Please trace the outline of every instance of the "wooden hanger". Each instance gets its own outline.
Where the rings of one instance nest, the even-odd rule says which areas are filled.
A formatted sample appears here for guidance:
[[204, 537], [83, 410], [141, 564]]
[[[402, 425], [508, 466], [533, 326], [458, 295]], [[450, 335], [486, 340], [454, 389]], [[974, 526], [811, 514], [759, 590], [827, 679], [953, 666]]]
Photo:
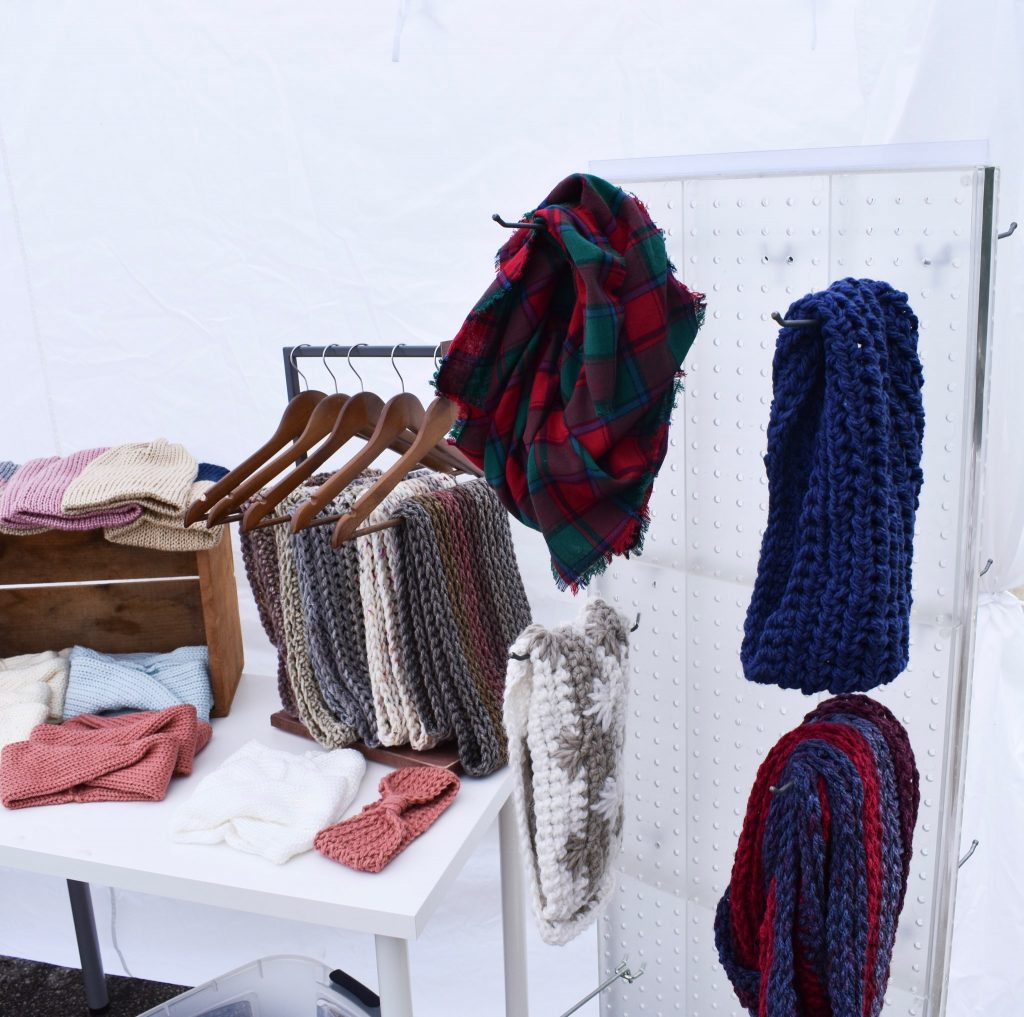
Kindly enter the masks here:
[[443, 396], [434, 399], [427, 409], [413, 445], [379, 478], [357, 499], [350, 511], [338, 520], [332, 534], [332, 547], [336, 548], [353, 536], [367, 517], [387, 496], [420, 462], [425, 453], [434, 445], [443, 440], [458, 417], [458, 406]]
[[259, 448], [240, 464], [230, 471], [190, 505], [185, 515], [184, 524], [189, 526], [203, 519], [208, 509], [233, 490], [236, 485], [243, 481], [301, 434], [319, 403], [327, 397], [325, 393], [314, 390], [306, 390], [298, 394], [289, 402], [273, 435]]
[[322, 399], [314, 409], [305, 428], [295, 441], [267, 463], [246, 478], [210, 508], [206, 515], [208, 529], [234, 520], [238, 517], [227, 518], [241, 507], [243, 503], [290, 466], [294, 465], [322, 439], [329, 434], [352, 397], [342, 393], [335, 393]]
[[[378, 395], [368, 392], [361, 392], [350, 398], [339, 414], [330, 433], [316, 451], [264, 495], [247, 507], [241, 517], [240, 531], [248, 532], [264, 521], [283, 500], [317, 472], [328, 459], [354, 437], [371, 438], [387, 406]], [[451, 465], [451, 455], [441, 455], [442, 449], [433, 449], [424, 456], [423, 464], [440, 472], [453, 473], [462, 471], [461, 464]], [[387, 447], [402, 454], [411, 447], [416, 437], [415, 432], [403, 431], [394, 435]], [[274, 524], [287, 521], [286, 517], [273, 520]]]
[[[426, 418], [426, 411], [418, 398], [410, 393], [404, 392], [390, 400], [384, 408], [366, 445], [347, 463], [320, 486], [313, 495], [294, 510], [291, 517], [291, 532], [296, 533], [312, 524], [316, 516], [335, 498], [379, 458], [380, 454], [391, 446], [392, 436], [403, 434], [410, 430], [417, 434], [413, 444], [418, 440], [418, 433]], [[428, 458], [431, 449], [424, 450], [424, 458]]]

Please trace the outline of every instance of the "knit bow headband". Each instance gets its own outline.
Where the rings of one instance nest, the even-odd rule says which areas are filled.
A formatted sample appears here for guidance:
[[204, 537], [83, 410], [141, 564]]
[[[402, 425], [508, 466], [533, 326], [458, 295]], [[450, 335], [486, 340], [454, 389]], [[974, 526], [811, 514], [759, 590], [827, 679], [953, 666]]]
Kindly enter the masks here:
[[922, 480], [921, 462], [924, 421], [921, 366], [918, 355], [918, 323], [905, 295], [881, 281], [845, 279], [793, 303], [786, 317], [816, 320], [817, 327], [793, 327], [780, 330], [773, 365], [773, 392], [765, 459], [769, 491], [769, 509], [756, 580], [747, 615], [741, 657], [747, 679], [810, 692], [862, 692], [895, 679], [907, 666], [914, 524]]
[[460, 787], [459, 777], [450, 771], [436, 767], [424, 766], [399, 769], [384, 777], [379, 784], [381, 799], [366, 806], [360, 814], [322, 830], [315, 839], [314, 846], [323, 855], [360, 871], [379, 872], [410, 843], [428, 829], [451, 804]]
[[904, 900], [919, 799], [918, 774], [906, 731], [885, 707], [859, 694], [829, 700], [807, 715], [802, 725], [781, 738], [761, 764], [748, 804], [728, 888], [718, 907], [714, 931], [720, 958], [741, 1004], [755, 1017], [877, 1017], [883, 1005], [898, 917]]

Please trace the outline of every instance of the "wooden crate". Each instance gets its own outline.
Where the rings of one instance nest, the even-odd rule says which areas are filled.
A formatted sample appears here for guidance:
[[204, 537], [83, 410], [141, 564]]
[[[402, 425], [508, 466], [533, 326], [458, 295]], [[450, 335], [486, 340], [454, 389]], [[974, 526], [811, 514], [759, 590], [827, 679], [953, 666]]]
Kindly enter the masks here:
[[97, 530], [74, 533], [55, 531], [29, 536], [0, 536], [0, 657], [62, 648], [78, 644], [106, 653], [165, 652], [186, 645], [207, 645], [215, 716], [227, 715], [242, 672], [243, 654], [231, 545], [227, 536], [213, 549], [196, 552], [167, 552], [108, 543]]

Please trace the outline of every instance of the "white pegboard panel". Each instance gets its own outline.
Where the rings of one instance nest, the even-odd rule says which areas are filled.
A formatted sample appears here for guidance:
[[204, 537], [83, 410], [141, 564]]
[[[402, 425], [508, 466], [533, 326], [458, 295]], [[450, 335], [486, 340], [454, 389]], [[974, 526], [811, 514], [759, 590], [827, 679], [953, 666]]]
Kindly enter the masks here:
[[936, 991], [944, 973], [948, 932], [948, 862], [958, 834], [957, 757], [963, 745], [955, 705], [969, 679], [962, 664], [973, 626], [973, 558], [978, 318], [985, 170], [967, 169], [699, 178], [629, 184], [665, 232], [671, 256], [687, 286], [707, 293], [708, 317], [686, 363], [686, 383], [674, 416], [669, 453], [652, 498], [652, 522], [642, 558], [614, 563], [596, 589], [642, 620], [633, 642], [627, 762], [627, 814], [618, 888], [601, 927], [601, 969], [609, 973], [625, 955], [648, 970], [634, 985], [617, 984], [602, 999], [604, 1017], [743, 1017], [713, 946], [713, 913], [730, 875], [734, 850], [756, 768], [770, 747], [821, 699], [744, 680], [738, 652], [768, 506], [763, 462], [776, 328], [769, 315], [798, 297], [847, 275], [884, 279], [907, 292], [920, 319], [926, 417], [923, 490], [916, 531], [910, 667], [894, 684], [873, 693], [906, 724], [921, 773], [922, 797], [906, 904], [901, 918], [885, 1012], [910, 1017], [941, 1017]]

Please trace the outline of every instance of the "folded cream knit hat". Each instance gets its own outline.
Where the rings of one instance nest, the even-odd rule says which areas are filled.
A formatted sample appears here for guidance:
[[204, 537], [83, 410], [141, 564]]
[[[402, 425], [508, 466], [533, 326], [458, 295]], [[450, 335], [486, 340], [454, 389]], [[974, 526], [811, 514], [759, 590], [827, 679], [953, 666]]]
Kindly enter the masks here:
[[365, 758], [353, 748], [299, 754], [273, 749], [251, 740], [200, 781], [190, 799], [179, 808], [172, 821], [172, 837], [179, 842], [202, 844], [224, 843], [243, 852], [256, 854], [278, 864], [311, 849], [318, 830], [339, 820], [355, 797], [366, 768]]
[[28, 689], [31, 696], [39, 696], [38, 689], [45, 689], [49, 718], [58, 722], [62, 719], [69, 672], [68, 650], [19, 655], [0, 659], [0, 694], [16, 694]]
[[[217, 545], [222, 538], [224, 527], [206, 528], [205, 522], [201, 521], [189, 527], [184, 526], [184, 511], [170, 515], [146, 510], [139, 519], [124, 526], [109, 527], [104, 530], [105, 540], [119, 544], [167, 551], [180, 552], [207, 550]], [[212, 480], [197, 480], [192, 485], [186, 501], [186, 508], [214, 485]]]
[[94, 460], [73, 480], [64, 493], [62, 508], [66, 514], [73, 515], [94, 512], [100, 509], [127, 503], [135, 503], [152, 512], [174, 515], [185, 510], [190, 492], [197, 473], [197, 461], [182, 445], [169, 443], [165, 438], [149, 442], [131, 443], [111, 448]]

